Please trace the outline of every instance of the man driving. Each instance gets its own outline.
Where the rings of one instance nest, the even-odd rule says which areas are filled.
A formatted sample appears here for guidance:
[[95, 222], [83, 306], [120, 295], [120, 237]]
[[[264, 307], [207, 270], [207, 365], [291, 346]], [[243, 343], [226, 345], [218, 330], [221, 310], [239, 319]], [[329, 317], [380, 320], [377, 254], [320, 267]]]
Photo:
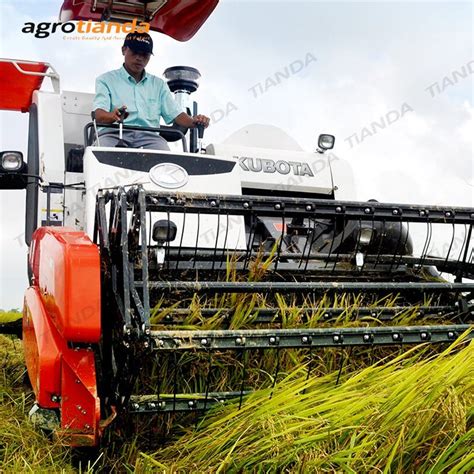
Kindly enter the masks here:
[[[145, 69], [153, 52], [153, 42], [151, 36], [147, 33], [130, 33], [126, 36], [122, 49], [124, 60], [123, 66], [119, 69], [107, 72], [96, 79], [96, 93], [93, 105], [96, 121], [100, 123], [112, 124], [123, 119], [124, 124], [146, 127], [160, 127], [160, 116], [168, 124], [174, 123], [187, 128], [193, 128], [200, 124], [207, 128], [209, 124], [209, 118], [203, 115], [189, 116], [175, 100], [167, 84], [160, 78], [149, 73]], [[170, 150], [166, 140], [153, 131], [135, 130], [123, 130], [123, 141], [128, 147]], [[119, 131], [115, 129], [101, 127], [99, 131], [99, 138], [100, 146], [116, 146], [119, 141]]]

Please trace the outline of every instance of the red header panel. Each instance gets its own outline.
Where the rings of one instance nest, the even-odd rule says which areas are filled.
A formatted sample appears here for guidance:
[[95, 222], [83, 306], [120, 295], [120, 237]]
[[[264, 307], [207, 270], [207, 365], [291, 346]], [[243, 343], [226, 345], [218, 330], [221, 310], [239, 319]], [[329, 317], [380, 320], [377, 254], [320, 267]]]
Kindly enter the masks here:
[[24, 71], [29, 72], [44, 73], [48, 70], [48, 65], [44, 63], [36, 63], [17, 61], [12, 60], [7, 62], [0, 61], [0, 110], [10, 110], [15, 111], [28, 112], [30, 106], [32, 101], [32, 95], [34, 91], [40, 89], [44, 76], [33, 75], [29, 75], [19, 71], [14, 63], [15, 63]]
[[[149, 22], [151, 30], [160, 32], [179, 41], [186, 41], [192, 38], [204, 23], [217, 5], [219, 0], [167, 0], [164, 4], [155, 14], [151, 20], [142, 20]], [[107, 13], [107, 6], [109, 2], [102, 0], [64, 0], [60, 13], [60, 20], [64, 22], [78, 20], [86, 20], [101, 21]], [[117, 21], [114, 16], [120, 17], [124, 21], [135, 18], [139, 19], [144, 18], [144, 3], [136, 0], [122, 0], [119, 2], [113, 1], [111, 6], [110, 21]], [[152, 8], [153, 3], [160, 2], [148, 2], [148, 8]], [[95, 4], [95, 10], [92, 9]]]

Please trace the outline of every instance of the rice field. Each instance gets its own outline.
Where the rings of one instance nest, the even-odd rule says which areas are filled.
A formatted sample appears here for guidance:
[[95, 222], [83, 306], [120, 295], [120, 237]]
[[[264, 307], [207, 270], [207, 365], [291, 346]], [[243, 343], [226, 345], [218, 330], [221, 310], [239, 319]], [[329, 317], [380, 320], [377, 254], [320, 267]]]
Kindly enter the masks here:
[[297, 369], [271, 389], [263, 390], [248, 397], [239, 411], [238, 401], [214, 412], [195, 429], [188, 429], [178, 442], [150, 455], [142, 453], [140, 464], [146, 469], [155, 467], [167, 472], [395, 472], [399, 473], [416, 472], [472, 472], [474, 465], [474, 348], [472, 344], [461, 349], [459, 343], [425, 360], [425, 348], [416, 348], [396, 358], [348, 374], [336, 385], [338, 373], [316, 378], [308, 378], [304, 368]]
[[[24, 366], [22, 342], [14, 337], [0, 335], [0, 472], [153, 472], [176, 473], [310, 472], [377, 473], [474, 473], [474, 345], [461, 338], [450, 346], [402, 348], [349, 348], [309, 350], [298, 349], [235, 354], [218, 354], [210, 370], [210, 356], [205, 353], [184, 353], [176, 360], [166, 355], [142, 372], [137, 393], [155, 393], [224, 391], [246, 386], [257, 391], [213, 409], [206, 416], [186, 415], [146, 416], [114, 422], [99, 449], [75, 450], [61, 444], [60, 440], [34, 428], [27, 417], [34, 400]], [[433, 304], [429, 297], [410, 306], [387, 322], [372, 316], [357, 316], [358, 307], [398, 307], [400, 295], [381, 297], [341, 293], [312, 300], [307, 296], [302, 300], [277, 294], [270, 298], [257, 294], [229, 294], [206, 298], [193, 297], [189, 300], [159, 301], [153, 310], [152, 321], [155, 327], [174, 328], [163, 323], [174, 310], [181, 310], [185, 317], [174, 327], [182, 329], [331, 327], [427, 324], [433, 321], [419, 315], [419, 306]], [[271, 260], [256, 262], [247, 278], [251, 281], [261, 281]], [[275, 309], [279, 317], [263, 325], [256, 320], [260, 309]], [[13, 321], [21, 315], [13, 312], [0, 312], [0, 323]], [[228, 264], [226, 281], [239, 281], [234, 266]], [[339, 309], [338, 316], [328, 320], [322, 308]], [[226, 308], [209, 317], [203, 315], [209, 308]], [[180, 366], [180, 377], [173, 388], [172, 373]], [[308, 314], [302, 308], [316, 308]]]
[[240, 409], [238, 400], [215, 409], [197, 423], [175, 427], [165, 444], [153, 447], [140, 436], [118, 431], [109, 435], [107, 447], [89, 451], [74, 451], [33, 428], [26, 415], [34, 400], [25, 379], [21, 341], [0, 335], [0, 472], [159, 472], [174, 473], [255, 472], [434, 473], [471, 473], [474, 469], [474, 343], [466, 344], [460, 340], [435, 352], [427, 347], [419, 346], [399, 355], [357, 368], [356, 364], [347, 364], [343, 371], [331, 370], [325, 375], [308, 375], [308, 367], [303, 364], [282, 375], [276, 384], [258, 391], [246, 398]]

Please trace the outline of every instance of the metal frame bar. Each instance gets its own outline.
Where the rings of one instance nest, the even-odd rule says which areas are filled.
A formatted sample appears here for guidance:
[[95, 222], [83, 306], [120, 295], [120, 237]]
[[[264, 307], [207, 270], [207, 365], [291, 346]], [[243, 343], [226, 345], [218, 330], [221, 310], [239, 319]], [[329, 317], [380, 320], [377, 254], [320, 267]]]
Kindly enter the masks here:
[[[326, 263], [333, 262], [338, 262], [338, 256], [340, 260], [350, 261], [354, 255], [338, 253], [338, 255], [321, 253], [309, 253], [305, 255], [302, 253], [281, 252], [280, 259], [291, 261], [306, 259], [304, 267], [298, 262], [298, 267], [293, 266], [292, 271], [304, 273], [309, 270], [315, 270], [327, 267], [310, 266], [309, 260]], [[439, 271], [456, 274], [462, 269], [464, 270], [463, 275], [470, 279], [474, 279], [474, 263], [468, 263], [466, 257], [463, 262], [436, 257], [427, 257], [423, 259], [423, 265], [430, 266], [436, 266]], [[170, 248], [167, 256], [170, 261], [176, 261], [175, 270], [185, 270], [189, 269], [189, 262], [180, 258], [195, 257], [196, 250], [183, 249], [181, 245], [177, 248]], [[374, 255], [368, 254], [365, 258], [364, 270], [368, 271], [372, 270], [375, 271], [383, 269], [384, 265], [389, 266], [393, 260], [393, 255], [388, 255], [384, 254]], [[203, 268], [208, 268], [204, 265], [204, 261], [213, 259], [214, 255], [214, 251], [207, 248], [198, 248], [197, 253], [200, 259], [199, 265]], [[420, 266], [420, 258], [407, 255], [400, 255], [397, 261], [398, 266], [405, 265]], [[233, 256], [237, 258], [246, 257], [248, 252], [244, 251], [232, 251]], [[242, 262], [236, 262], [236, 267], [248, 268], [243, 260]], [[219, 264], [226, 266], [225, 252], [223, 256], [220, 260]], [[261, 255], [264, 259], [270, 256], [270, 252], [262, 252]], [[192, 263], [192, 268], [196, 268], [196, 263]], [[332, 271], [337, 273], [337, 268], [333, 268]]]
[[[149, 319], [150, 311], [148, 278], [148, 260], [146, 222], [146, 217], [145, 194], [143, 189], [139, 189], [138, 201], [139, 205], [140, 223], [141, 250], [142, 256], [141, 264], [142, 268], [142, 278], [143, 284], [141, 288], [143, 300], [143, 305], [144, 313], [142, 330], [146, 333], [149, 333], [150, 323]], [[150, 223], [150, 229], [151, 227], [151, 221]], [[133, 277], [133, 270], [132, 272], [131, 271]]]
[[122, 191], [118, 196], [118, 200], [120, 204], [118, 211], [119, 215], [120, 245], [122, 253], [122, 279], [124, 302], [124, 309], [125, 323], [124, 332], [129, 336], [132, 330], [131, 314], [130, 299], [131, 301], [130, 280], [131, 273], [133, 279], [133, 272], [130, 271], [129, 266], [129, 254], [127, 220], [126, 197], [125, 193]]
[[[345, 277], [360, 278], [361, 274], [368, 276], [372, 275], [375, 281], [379, 279], [385, 271], [385, 278], [390, 271], [395, 277], [400, 271], [411, 270], [414, 278], [418, 278], [416, 274], [417, 269], [413, 270], [409, 265], [416, 265], [419, 260], [412, 257], [402, 257], [396, 266], [391, 266], [389, 261], [383, 264], [373, 262], [373, 258], [370, 255], [365, 258], [363, 269], [357, 272], [355, 268], [352, 272], [346, 268], [341, 268], [337, 266], [338, 261], [332, 256], [326, 257], [322, 256], [314, 257], [313, 262], [308, 262], [305, 268], [300, 268], [290, 256], [286, 257], [288, 261], [279, 261], [278, 266], [278, 272], [286, 271], [295, 274], [308, 275], [309, 272], [316, 280], [319, 277], [327, 278], [329, 272], [335, 279]], [[172, 270], [177, 271], [185, 271], [190, 269], [225, 271], [227, 262], [225, 258], [215, 261], [205, 259], [198, 249], [197, 253], [202, 260], [195, 259], [190, 261], [168, 259], [167, 263], [174, 262]], [[424, 262], [427, 265], [436, 266], [439, 272], [455, 273], [460, 268], [464, 268], [463, 277], [470, 279], [474, 279], [474, 264], [467, 264], [460, 267], [456, 260], [451, 260], [444, 266], [444, 259], [440, 264], [439, 260], [430, 259]], [[238, 261], [234, 264], [236, 271], [241, 271], [248, 270], [249, 261]], [[268, 265], [267, 270], [276, 273], [276, 264], [272, 262]], [[331, 262], [336, 263], [335, 268], [330, 268], [330, 272], [324, 269]], [[347, 256], [346, 262], [352, 261], [352, 256]]]
[[474, 325], [457, 325], [394, 326], [378, 327], [287, 329], [215, 330], [183, 330], [151, 331], [155, 351], [187, 351], [191, 350], [200, 351], [245, 350], [285, 348], [334, 347], [373, 346], [403, 344], [419, 344], [425, 342], [435, 343], [452, 342], [460, 335], [470, 330], [466, 338], [474, 339]]
[[413, 205], [371, 202], [366, 203], [362, 202], [296, 198], [278, 198], [272, 199], [260, 196], [206, 195], [206, 196], [191, 194], [185, 196], [181, 195], [172, 196], [168, 193], [148, 192], [146, 193], [147, 201], [147, 210], [156, 211], [182, 212], [185, 206], [187, 212], [217, 214], [225, 210], [237, 215], [249, 215], [253, 213], [259, 216], [281, 216], [284, 209], [285, 217], [294, 217], [298, 216], [324, 218], [343, 216], [347, 219], [355, 219], [371, 220], [376, 218], [387, 221], [420, 222], [470, 224], [474, 223], [474, 209], [463, 207], [450, 207]]
[[[445, 291], [461, 293], [462, 292], [474, 292], [474, 283], [452, 283], [448, 282], [442, 283], [420, 282], [341, 282], [337, 281], [329, 282], [320, 282], [316, 281], [304, 282], [233, 282], [211, 281], [154, 281], [149, 283], [149, 288], [154, 290], [183, 292], [188, 291], [199, 294], [216, 292], [231, 293], [253, 292], [258, 293], [278, 292], [282, 293], [291, 292], [297, 293], [310, 292], [368, 291], [379, 292], [413, 291], [436, 292]], [[142, 282], [136, 282], [136, 285], [142, 285]]]
[[204, 411], [216, 405], [221, 404], [233, 399], [238, 399], [242, 396], [248, 395], [253, 392], [247, 391], [237, 392], [212, 392], [196, 394], [181, 394], [171, 395], [159, 394], [159, 396], [130, 396], [129, 412], [136, 414], [147, 414], [173, 412], [187, 412]]
[[[330, 320], [347, 313], [360, 317], [367, 316], [384, 321], [392, 321], [397, 315], [414, 309], [414, 307], [406, 305], [405, 306], [383, 307], [357, 307], [355, 306], [347, 308], [321, 307], [307, 307], [299, 308], [298, 311], [301, 315], [302, 321], [308, 321], [311, 314], [322, 314], [323, 321], [330, 321]], [[251, 314], [255, 316], [250, 323], [255, 324], [264, 324], [277, 323], [281, 322], [281, 309], [277, 308], [254, 308]], [[417, 317], [440, 317], [452, 314], [457, 314], [459, 310], [458, 306], [416, 306]], [[163, 325], [175, 325], [180, 323], [182, 319], [189, 314], [189, 310], [178, 308], [166, 314], [158, 324]], [[217, 315], [230, 317], [236, 311], [232, 309], [214, 308], [204, 308], [200, 310], [200, 315], [207, 318]], [[474, 307], [467, 309], [474, 311]]]

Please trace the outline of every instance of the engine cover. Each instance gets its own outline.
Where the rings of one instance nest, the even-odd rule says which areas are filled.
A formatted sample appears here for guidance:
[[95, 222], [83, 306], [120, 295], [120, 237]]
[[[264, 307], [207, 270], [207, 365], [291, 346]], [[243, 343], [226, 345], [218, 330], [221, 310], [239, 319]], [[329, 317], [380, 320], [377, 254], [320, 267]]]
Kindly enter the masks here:
[[303, 151], [274, 149], [234, 145], [212, 144], [207, 147], [206, 154], [211, 155], [216, 155], [234, 159], [238, 161], [240, 171], [242, 188], [279, 191], [299, 193], [312, 193], [331, 196], [333, 192], [333, 186], [329, 161], [329, 157], [323, 154], [308, 153]]

